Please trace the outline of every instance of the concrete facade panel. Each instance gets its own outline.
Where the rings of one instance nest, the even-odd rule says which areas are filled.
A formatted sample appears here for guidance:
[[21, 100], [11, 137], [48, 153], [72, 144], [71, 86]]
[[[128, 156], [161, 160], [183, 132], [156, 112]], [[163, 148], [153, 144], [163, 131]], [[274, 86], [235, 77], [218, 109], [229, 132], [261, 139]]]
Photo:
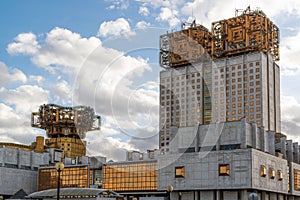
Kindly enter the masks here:
[[0, 194], [8, 195], [12, 195], [14, 194], [21, 189], [22, 189], [28, 194], [37, 191], [37, 171], [25, 170], [0, 167], [0, 186], [1, 184], [0, 190]]

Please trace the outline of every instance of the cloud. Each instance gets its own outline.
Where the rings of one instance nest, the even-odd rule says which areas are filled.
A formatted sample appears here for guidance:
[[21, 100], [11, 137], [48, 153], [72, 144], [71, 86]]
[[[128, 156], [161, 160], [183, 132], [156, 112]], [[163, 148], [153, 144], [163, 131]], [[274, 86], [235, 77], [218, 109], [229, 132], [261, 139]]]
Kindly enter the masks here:
[[0, 127], [16, 127], [16, 125], [22, 125], [18, 122], [23, 121], [20, 116], [14, 112], [13, 108], [9, 107], [9, 106], [2, 103], [0, 103]]
[[30, 127], [30, 117], [28, 120], [27, 118], [28, 124], [27, 126], [22, 125], [24, 126], [19, 125], [19, 121], [15, 121], [17, 124], [16, 123], [14, 127], [7, 128], [1, 127], [0, 130], [0, 141], [3, 142], [9, 142], [21, 144], [29, 145], [34, 141], [35, 141], [36, 136], [40, 135], [45, 136], [45, 131], [36, 129]]
[[106, 8], [106, 9], [110, 10], [117, 9], [122, 10], [126, 10], [129, 6], [129, 1], [125, 0], [113, 0], [112, 3], [113, 4]]
[[16, 68], [9, 68], [4, 64], [6, 63], [0, 62], [0, 72], [1, 70], [0, 77], [0, 86], [5, 86], [15, 82], [26, 83], [27, 79], [26, 75], [20, 70]]
[[[52, 73], [59, 71], [66, 73], [74, 72], [74, 69], [78, 68], [84, 61], [85, 59], [101, 42], [98, 38], [94, 37], [87, 38], [83, 38], [78, 34], [70, 31], [66, 29], [56, 27], [49, 32], [46, 37], [45, 41], [42, 46], [37, 44], [38, 48], [34, 51], [31, 51], [31, 59], [34, 64], [51, 72]], [[23, 50], [27, 45], [26, 41], [21, 40], [16, 46], [14, 43], [9, 44], [7, 49], [10, 54], [11, 50], [11, 46], [14, 46], [14, 52], [18, 52], [21, 54], [27, 54], [27, 52]], [[22, 37], [22, 35], [34, 35], [31, 33], [24, 33], [17, 36], [17, 38]]]
[[282, 132], [286, 133], [288, 136], [288, 138], [290, 138], [296, 141], [299, 141], [300, 139], [300, 134], [299, 136], [300, 128], [300, 105], [299, 101], [297, 101], [295, 97], [291, 96], [281, 96], [281, 102], [282, 126]]
[[[137, 139], [142, 138], [149, 141], [150, 145], [155, 147], [155, 139], [158, 133], [157, 127], [158, 119], [158, 83], [151, 81], [145, 81], [145, 77], [153, 70], [147, 60], [137, 56], [138, 50], [134, 49], [136, 56], [132, 56], [127, 53], [103, 46], [99, 38], [92, 37], [88, 38], [81, 37], [79, 34], [63, 28], [56, 27], [46, 34], [45, 40], [40, 41], [40, 48], [35, 53], [30, 55], [31, 61], [36, 65], [47, 70], [52, 73], [59, 75], [54, 85], [50, 87], [48, 82], [51, 78], [46, 79], [41, 76], [29, 76], [29, 83], [39, 83], [39, 86], [25, 85], [12, 89], [1, 88], [0, 93], [0, 97], [4, 104], [12, 108], [12, 112], [18, 114], [23, 119], [21, 127], [27, 130], [32, 135], [34, 134], [29, 130], [37, 130], [30, 127], [30, 112], [38, 110], [38, 106], [48, 102], [62, 104], [83, 105], [92, 106], [98, 114], [100, 114], [104, 120], [102, 125], [101, 138], [88, 137], [87, 139], [90, 143], [89, 151], [95, 154], [99, 151], [99, 143], [104, 142], [106, 147], [100, 153], [116, 159], [124, 159], [125, 151], [140, 148]], [[1, 127], [0, 132], [6, 133], [15, 131], [15, 129], [7, 127]], [[11, 134], [18, 142], [19, 135]], [[112, 146], [121, 146], [112, 150]], [[93, 133], [86, 135], [95, 135]], [[41, 88], [48, 87], [48, 89]]]
[[[131, 150], [137, 150], [127, 141], [122, 141], [118, 138], [108, 137], [103, 137], [102, 132], [103, 131], [95, 131], [88, 134], [87, 135], [87, 141], [89, 141], [87, 144], [87, 154], [90, 155], [99, 155], [107, 157], [107, 160], [121, 161], [126, 159], [126, 151]], [[101, 148], [99, 148], [99, 143], [101, 146]], [[90, 136], [93, 134], [93, 137]]]
[[131, 30], [131, 28], [127, 20], [123, 18], [118, 18], [117, 20], [113, 21], [106, 21], [101, 24], [98, 31], [98, 36], [105, 37], [125, 37], [127, 38], [131, 36], [135, 35], [135, 32]]
[[97, 46], [101, 44], [101, 41], [95, 37], [86, 38], [82, 38], [79, 34], [72, 32], [66, 29], [56, 27], [48, 33], [46, 38], [45, 43], [41, 48], [39, 52], [35, 54], [32, 58], [33, 63], [40, 67], [47, 69], [52, 72], [58, 71], [62, 71], [66, 73], [74, 72], [74, 69], [78, 68], [85, 60], [85, 59]]
[[[213, 1], [203, 0], [195, 0], [191, 2], [188, 2], [183, 6], [181, 10], [181, 14], [196, 19], [196, 22], [200, 23], [208, 28], [210, 28], [212, 22], [228, 18], [233, 17], [234, 13], [236, 7], [235, 6], [236, 1], [232, 0], [228, 0], [225, 4], [224, 1], [218, 0]], [[246, 8], [248, 5], [244, 7], [241, 8]]]
[[152, 6], [155, 9], [162, 7], [166, 7], [173, 8], [173, 9], [177, 8], [185, 3], [185, 0], [136, 0], [136, 1], [141, 3], [145, 6], [146, 5]]
[[40, 86], [42, 86], [42, 85], [45, 80], [46, 79], [42, 76], [36, 75], [38, 76], [34, 75], [30, 75], [29, 78], [29, 82], [31, 82], [36, 84]]
[[149, 9], [147, 7], [143, 6], [142, 6], [138, 8], [140, 9], [139, 10], [138, 13], [143, 16], [148, 16], [150, 13]]
[[[300, 2], [297, 0], [287, 0], [283, 2], [279, 0], [271, 1], [273, 0], [267, 0], [263, 1], [259, 1], [255, 2], [252, 7], [254, 8], [258, 7], [263, 8], [263, 9], [268, 16], [271, 17], [279, 15], [281, 15], [284, 13], [291, 14], [295, 14], [299, 16], [300, 16]], [[249, 2], [248, 5], [251, 5]]]
[[299, 136], [300, 130], [300, 104], [295, 97], [291, 96], [281, 96], [281, 102], [282, 126], [282, 132], [288, 135], [288, 139], [292, 139], [296, 141], [300, 141], [300, 134]]
[[53, 86], [52, 85], [51, 92], [52, 96], [54, 96], [54, 100], [55, 102], [59, 102], [64, 105], [68, 105], [72, 103], [72, 95], [71, 86], [67, 81], [63, 80], [62, 81], [58, 83]]
[[15, 142], [25, 144], [29, 144], [34, 141], [35, 136], [39, 133], [40, 134], [45, 132], [43, 131], [31, 128], [31, 112], [37, 111], [39, 106], [44, 103], [48, 103], [50, 97], [49, 92], [37, 86], [27, 85], [23, 85], [14, 89], [10, 89], [0, 88], [0, 98], [2, 102], [0, 104], [0, 141], [7, 142]]
[[21, 33], [23, 34], [19, 34], [15, 39], [16, 42], [9, 44], [7, 48], [8, 53], [13, 54], [24, 54], [31, 55], [36, 53], [39, 51], [40, 47], [37, 41], [36, 40], [36, 35], [32, 33]]
[[281, 109], [282, 109], [281, 114], [282, 112], [282, 120], [287, 121], [293, 122], [298, 124], [299, 126], [300, 124], [300, 104], [296, 99], [295, 97], [291, 96], [281, 96], [281, 100], [282, 104]]
[[136, 24], [136, 28], [143, 29], [144, 29], [150, 26], [151, 24], [144, 21], [140, 21]]
[[280, 65], [281, 67], [281, 75], [286, 76], [296, 76], [300, 74], [300, 56], [299, 58], [300, 52], [300, 29], [297, 35], [291, 36], [286, 37], [282, 39], [282, 44], [280, 49], [281, 57]]
[[157, 18], [155, 19], [158, 21], [164, 22], [164, 21], [168, 22], [170, 27], [176, 27], [180, 22], [180, 20], [178, 18], [178, 11], [176, 10], [171, 10], [171, 9], [167, 7], [163, 7], [162, 9], [161, 7], [161, 11]]
[[0, 92], [0, 97], [5, 104], [13, 106], [16, 113], [28, 116], [32, 111], [37, 110], [40, 105], [44, 104], [49, 102], [50, 96], [49, 91], [45, 90], [42, 88], [38, 86], [34, 85], [22, 85], [14, 89], [6, 89], [2, 88]]

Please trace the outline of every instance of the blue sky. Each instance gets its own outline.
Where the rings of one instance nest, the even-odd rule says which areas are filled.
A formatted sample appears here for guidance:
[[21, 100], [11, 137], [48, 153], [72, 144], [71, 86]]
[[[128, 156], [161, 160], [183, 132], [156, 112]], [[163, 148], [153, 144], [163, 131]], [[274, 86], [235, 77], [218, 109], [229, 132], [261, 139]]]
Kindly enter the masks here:
[[291, 138], [300, 141], [298, 134], [300, 130], [300, 96], [299, 92], [300, 60], [300, 4], [298, 0], [228, 0], [225, 5], [223, 0], [130, 0], [91, 0], [87, 1], [71, 0], [60, 1], [56, 0], [47, 1], [29, 0], [25, 1], [5, 0], [0, 2], [0, 72], [0, 141], [24, 143], [28, 144], [33, 141], [36, 135], [46, 135], [43, 131], [30, 127], [30, 113], [37, 110], [39, 105], [46, 103], [53, 103], [65, 105], [90, 105], [103, 117], [103, 126], [101, 131], [88, 133], [86, 139], [88, 143], [88, 155], [102, 155], [115, 160], [124, 158], [126, 150], [142, 150], [158, 148], [158, 81], [160, 68], [158, 64], [159, 42], [159, 35], [174, 30], [180, 30], [181, 21], [195, 20], [210, 29], [211, 22], [235, 16], [235, 8], [245, 9], [249, 4], [253, 9], [260, 7], [267, 15], [281, 30], [281, 59], [279, 63], [281, 70], [282, 130]]

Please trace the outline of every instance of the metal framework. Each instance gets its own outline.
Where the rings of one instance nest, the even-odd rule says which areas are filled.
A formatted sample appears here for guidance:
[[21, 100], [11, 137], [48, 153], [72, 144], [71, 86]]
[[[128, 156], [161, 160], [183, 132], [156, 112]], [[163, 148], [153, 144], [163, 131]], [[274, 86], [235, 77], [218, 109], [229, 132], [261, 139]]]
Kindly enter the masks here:
[[279, 28], [271, 22], [262, 11], [258, 10], [251, 10], [249, 6], [247, 9], [243, 11], [239, 16], [238, 10], [236, 13], [236, 17], [225, 20], [218, 21], [212, 23], [212, 29], [213, 39], [212, 52], [213, 56], [218, 57], [228, 56], [246, 52], [253, 51], [269, 52], [273, 55], [273, 59], [278, 62], [279, 58], [279, 46], [280, 38]]
[[182, 24], [182, 30], [177, 32], [161, 35], [160, 40], [160, 65], [163, 67], [176, 67], [188, 64], [196, 63], [208, 58], [211, 53], [211, 46], [212, 36], [208, 29], [201, 25], [197, 25], [194, 21], [193, 23], [186, 23]]
[[195, 22], [182, 24], [182, 30], [177, 32], [164, 34], [160, 36], [160, 65], [165, 68], [182, 66], [199, 62], [205, 60], [210, 56], [217, 58], [253, 51], [270, 52], [276, 62], [280, 59], [279, 54], [279, 49], [280, 35], [279, 28], [271, 21], [266, 16], [261, 10], [251, 10], [249, 6], [246, 10], [242, 11], [236, 10], [236, 17], [224, 20], [217, 21], [212, 23], [212, 32], [209, 32], [208, 29], [201, 25], [197, 25]]
[[46, 134], [50, 138], [46, 140], [46, 147], [51, 148], [58, 148], [63, 149], [68, 157], [74, 157], [82, 155], [85, 155], [86, 150], [84, 141], [81, 140], [85, 138], [87, 131], [99, 130], [101, 125], [101, 120], [100, 116], [96, 115], [93, 109], [89, 107], [83, 106], [69, 107], [65, 107], [54, 104], [41, 105], [38, 112], [33, 112], [31, 118], [31, 123], [32, 127], [40, 128], [46, 130]]

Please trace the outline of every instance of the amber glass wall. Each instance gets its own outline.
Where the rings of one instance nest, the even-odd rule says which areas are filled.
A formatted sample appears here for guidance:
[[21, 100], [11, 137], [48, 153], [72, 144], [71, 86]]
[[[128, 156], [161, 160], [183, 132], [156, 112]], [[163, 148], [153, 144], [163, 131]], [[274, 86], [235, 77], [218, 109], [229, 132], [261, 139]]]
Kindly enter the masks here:
[[[86, 188], [89, 186], [88, 181], [89, 175], [88, 177], [89, 169], [88, 171], [88, 166], [82, 166], [78, 167], [65, 167], [63, 171], [61, 173], [61, 187], [64, 188], [76, 187], [81, 188]], [[39, 191], [49, 189], [53, 189], [57, 188], [58, 173], [57, 170], [52, 168], [53, 169], [41, 169], [39, 170], [38, 183], [38, 189]]]
[[157, 190], [157, 162], [144, 162], [140, 163], [136, 163], [116, 164], [112, 164], [104, 166], [103, 177], [103, 189], [109, 189], [115, 191], [146, 191]]
[[294, 169], [294, 190], [300, 191], [300, 170]]

